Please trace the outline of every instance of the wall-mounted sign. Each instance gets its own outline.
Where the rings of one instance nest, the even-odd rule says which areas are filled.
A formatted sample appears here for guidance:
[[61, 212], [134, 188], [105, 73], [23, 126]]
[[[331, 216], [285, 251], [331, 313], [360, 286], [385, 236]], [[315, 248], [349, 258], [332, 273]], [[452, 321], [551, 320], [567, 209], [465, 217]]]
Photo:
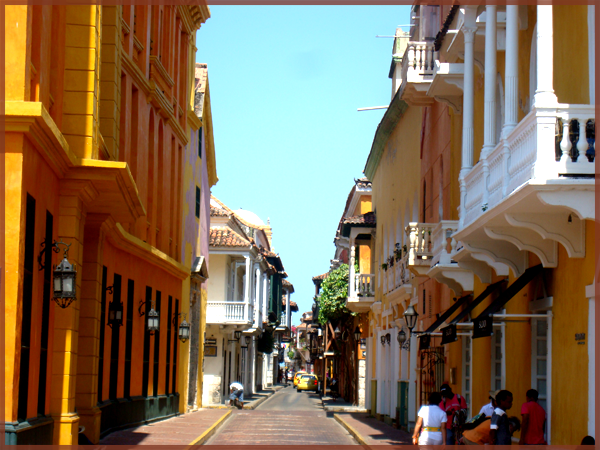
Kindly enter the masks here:
[[431, 337], [429, 334], [425, 334], [420, 336], [419, 337], [419, 349], [421, 350], [428, 349], [430, 346], [430, 341]]
[[448, 326], [441, 329], [442, 334], [442, 338], [441, 345], [446, 344], [457, 341], [457, 328], [455, 324], [452, 324]]
[[217, 355], [217, 347], [216, 345], [212, 346], [206, 346], [205, 344], [204, 351], [204, 356], [207, 357], [216, 357]]
[[206, 339], [205, 340], [205, 345], [215, 345], [217, 344], [217, 340], [213, 338], [208, 338]]
[[478, 338], [492, 336], [493, 334], [493, 316], [491, 315], [480, 318], [473, 319], [473, 339]]
[[584, 345], [585, 343], [585, 333], [576, 333], [575, 336], [575, 340], [576, 340], [578, 345]]

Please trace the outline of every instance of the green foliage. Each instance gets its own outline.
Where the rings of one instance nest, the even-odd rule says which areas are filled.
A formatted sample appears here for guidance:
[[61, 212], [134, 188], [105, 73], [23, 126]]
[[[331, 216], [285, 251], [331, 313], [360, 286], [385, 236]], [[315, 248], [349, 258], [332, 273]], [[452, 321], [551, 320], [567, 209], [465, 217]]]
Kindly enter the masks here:
[[295, 351], [290, 350], [288, 353], [288, 357], [290, 360], [294, 359], [295, 355]]
[[348, 315], [357, 315], [348, 310], [345, 306], [346, 300], [348, 296], [349, 272], [349, 266], [343, 263], [340, 267], [330, 272], [321, 285], [321, 294], [317, 299], [319, 306], [318, 320], [321, 325], [325, 325], [327, 322], [336, 321]]
[[275, 340], [272, 332], [269, 332], [265, 330], [262, 334], [257, 341], [257, 351], [266, 354], [271, 354], [274, 350]]

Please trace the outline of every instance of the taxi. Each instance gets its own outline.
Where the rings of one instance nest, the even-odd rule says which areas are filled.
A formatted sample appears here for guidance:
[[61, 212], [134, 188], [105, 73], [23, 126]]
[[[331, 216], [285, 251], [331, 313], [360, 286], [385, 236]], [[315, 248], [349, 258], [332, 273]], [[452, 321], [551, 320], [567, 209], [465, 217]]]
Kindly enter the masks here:
[[297, 387], [299, 379], [300, 376], [308, 374], [307, 372], [303, 371], [299, 371], [294, 375], [294, 379], [293, 381], [294, 387]]
[[300, 376], [297, 386], [297, 391], [299, 392], [303, 390], [306, 391], [317, 391], [318, 387], [318, 379], [316, 375], [312, 374], [305, 374]]

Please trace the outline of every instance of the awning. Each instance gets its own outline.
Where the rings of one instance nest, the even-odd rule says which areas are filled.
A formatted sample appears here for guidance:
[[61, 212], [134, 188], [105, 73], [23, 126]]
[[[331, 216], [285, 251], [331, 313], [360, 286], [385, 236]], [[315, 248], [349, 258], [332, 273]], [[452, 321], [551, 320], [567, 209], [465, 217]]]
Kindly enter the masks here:
[[459, 308], [470, 298], [473, 296], [470, 294], [460, 298], [449, 308], [432, 324], [429, 328], [424, 331], [424, 333], [430, 333], [434, 331], [441, 325]]
[[475, 308], [481, 303], [491, 294], [500, 288], [507, 281], [504, 279], [490, 285], [477, 297], [471, 302], [467, 308], [462, 311], [453, 319], [451, 323], [455, 324], [459, 322], [470, 313]]
[[478, 319], [492, 315], [497, 312], [524, 287], [537, 276], [542, 273], [543, 267], [541, 263], [539, 265], [529, 268], [514, 282], [476, 318]]

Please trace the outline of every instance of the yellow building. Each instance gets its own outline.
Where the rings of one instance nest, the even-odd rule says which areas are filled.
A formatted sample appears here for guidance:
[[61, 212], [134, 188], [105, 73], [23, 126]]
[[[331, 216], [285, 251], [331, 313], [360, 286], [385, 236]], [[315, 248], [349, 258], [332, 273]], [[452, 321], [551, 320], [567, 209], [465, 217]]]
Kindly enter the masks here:
[[[193, 268], [184, 248], [184, 173], [190, 163], [183, 158], [191, 145], [197, 155], [198, 141], [190, 132], [199, 128], [193, 104], [195, 32], [210, 15], [207, 6], [74, 6], [25, 5], [5, 7], [5, 42], [6, 47], [5, 222], [5, 443], [77, 444], [79, 427], [85, 427], [85, 435], [92, 441], [118, 427], [160, 419], [185, 410], [182, 357], [189, 351], [189, 340], [179, 340], [179, 326], [189, 309], [189, 293], [183, 290]], [[63, 256], [76, 268], [74, 283], [65, 278], [63, 291], [52, 279]], [[151, 311], [157, 312], [158, 329], [152, 331]], [[211, 182], [216, 182], [213, 157]]]
[[[488, 401], [489, 390], [506, 389], [515, 395], [511, 414], [519, 417], [526, 390], [536, 389], [548, 416], [545, 440], [552, 444], [577, 445], [585, 435], [595, 435], [594, 375], [595, 353], [593, 320], [595, 316], [594, 199], [595, 153], [594, 6], [413, 6], [414, 26], [410, 35], [397, 34], [391, 76], [398, 91], [377, 131], [364, 174], [373, 180], [373, 204], [378, 217], [375, 267], [385, 266], [372, 307], [373, 324], [380, 326], [384, 340], [370, 343], [372, 413], [394, 416], [395, 382], [403, 380], [404, 352], [397, 349], [392, 335], [391, 354], [387, 354], [387, 327], [404, 311], [388, 306], [397, 300], [390, 288], [399, 284], [389, 274], [392, 263], [415, 274], [405, 294], [419, 315], [412, 337], [407, 359], [409, 374], [407, 422], [409, 427], [426, 391], [437, 390], [443, 381], [467, 399], [471, 417]], [[392, 122], [399, 130], [412, 107], [420, 105], [424, 111], [398, 137], [403, 162], [395, 168], [390, 160], [394, 147], [384, 134]], [[390, 239], [400, 208], [398, 201], [416, 205], [413, 223], [401, 225], [406, 245], [392, 261], [394, 238]], [[579, 71], [569, 70], [569, 61], [579, 61]], [[396, 106], [401, 100], [411, 105], [403, 112]], [[578, 417], [574, 422], [563, 417]], [[403, 180], [394, 188], [394, 180]]]

